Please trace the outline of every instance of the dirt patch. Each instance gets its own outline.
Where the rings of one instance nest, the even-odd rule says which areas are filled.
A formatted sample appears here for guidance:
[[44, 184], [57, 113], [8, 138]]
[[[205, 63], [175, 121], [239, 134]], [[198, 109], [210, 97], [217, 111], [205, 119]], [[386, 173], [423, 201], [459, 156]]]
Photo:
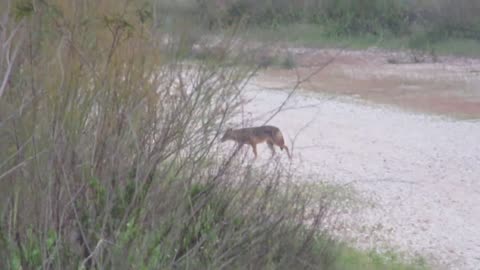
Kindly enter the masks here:
[[302, 49], [288, 49], [294, 57], [298, 68], [289, 70], [277, 68], [269, 68], [259, 73], [258, 82], [268, 82], [281, 89], [288, 89], [296, 82], [297, 78], [304, 78], [314, 73], [321, 66], [335, 56], [334, 62], [321, 72], [312, 76], [309, 80], [302, 85], [302, 89], [331, 94], [351, 96], [378, 103], [393, 105], [400, 108], [420, 112], [437, 114], [466, 119], [475, 119], [480, 118], [480, 60], [474, 59], [440, 57], [437, 63], [411, 63], [402, 60], [402, 64], [391, 63], [391, 59], [405, 59], [409, 56], [404, 53], [394, 53], [374, 51], [345, 51], [340, 53], [336, 50]]

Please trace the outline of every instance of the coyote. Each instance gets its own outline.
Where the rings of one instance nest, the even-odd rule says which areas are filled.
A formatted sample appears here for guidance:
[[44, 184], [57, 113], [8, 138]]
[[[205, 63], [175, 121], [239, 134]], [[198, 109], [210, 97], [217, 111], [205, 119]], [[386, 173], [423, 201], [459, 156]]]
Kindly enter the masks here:
[[279, 146], [281, 150], [285, 149], [290, 160], [291, 156], [288, 148], [285, 144], [283, 136], [281, 132], [278, 127], [272, 126], [260, 126], [251, 128], [233, 129], [229, 128], [225, 133], [221, 140], [223, 142], [228, 140], [232, 140], [237, 142], [239, 147], [241, 147], [245, 144], [251, 145], [256, 159], [257, 157], [257, 152], [256, 145], [263, 142], [267, 142], [268, 145], [272, 152], [272, 158], [275, 154], [274, 144], [275, 145]]

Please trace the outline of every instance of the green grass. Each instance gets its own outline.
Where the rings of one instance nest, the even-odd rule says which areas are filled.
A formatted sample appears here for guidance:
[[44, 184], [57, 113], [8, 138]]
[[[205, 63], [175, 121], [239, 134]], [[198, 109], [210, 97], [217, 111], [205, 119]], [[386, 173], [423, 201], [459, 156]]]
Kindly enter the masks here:
[[[324, 27], [314, 24], [291, 24], [287, 25], [282, 25], [275, 28], [255, 27], [251, 27], [246, 35], [247, 38], [259, 40], [267, 42], [285, 42], [297, 46], [301, 46], [321, 48], [341, 47], [345, 46], [351, 49], [366, 49], [370, 47], [375, 47], [392, 50], [406, 50], [410, 48], [409, 44], [412, 37], [408, 36], [394, 36], [388, 33], [381, 35], [366, 34], [353, 36], [339, 35], [332, 34]], [[480, 57], [480, 41], [462, 38], [446, 38], [430, 43], [437, 54], [442, 55], [446, 55]]]
[[[345, 242], [336, 242], [335, 245], [326, 245], [322, 238], [318, 238], [316, 245], [318, 251], [327, 246], [329, 249], [327, 253], [331, 254], [334, 259], [328, 270], [355, 270], [359, 269], [366, 270], [425, 270], [430, 268], [423, 257], [408, 258], [399, 252], [391, 249], [382, 253], [372, 250], [362, 250], [355, 248], [350, 244]], [[360, 197], [355, 190], [350, 187], [325, 183], [311, 183], [307, 184], [302, 184], [304, 188], [309, 191], [309, 194], [318, 199], [323, 198], [328, 198], [327, 201], [332, 202], [338, 207], [343, 208], [359, 207], [360, 208], [369, 207], [371, 202]], [[317, 251], [320, 257], [322, 253]]]
[[452, 55], [470, 57], [480, 57], [480, 41], [468, 39], [462, 39], [458, 38], [456, 39], [449, 39], [438, 42], [433, 45], [434, 49], [441, 55]]
[[372, 46], [378, 46], [378, 44], [383, 44], [387, 47], [391, 47], [396, 45], [400, 39], [391, 37], [387, 39], [369, 34], [358, 36], [333, 35], [328, 33], [325, 28], [314, 24], [292, 24], [288, 25], [283, 25], [276, 28], [264, 28], [258, 27], [250, 28], [247, 35], [248, 38], [258, 39], [264, 41], [270, 41], [287, 42], [291, 44], [312, 47], [327, 47], [347, 45], [351, 48], [362, 49]]
[[430, 269], [423, 258], [418, 258], [408, 261], [398, 254], [394, 252], [388, 252], [383, 254], [373, 251], [368, 252], [355, 249], [347, 246], [342, 246], [337, 254], [337, 259], [335, 260], [333, 269], [344, 270], [355, 270], [359, 269], [366, 270], [419, 270]]

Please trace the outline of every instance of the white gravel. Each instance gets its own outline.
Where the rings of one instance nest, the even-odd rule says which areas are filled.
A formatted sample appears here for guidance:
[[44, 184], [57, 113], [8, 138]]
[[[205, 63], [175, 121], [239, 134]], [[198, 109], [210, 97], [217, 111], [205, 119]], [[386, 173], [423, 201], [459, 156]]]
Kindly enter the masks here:
[[[345, 237], [360, 247], [390, 246], [413, 255], [420, 254], [448, 269], [480, 270], [480, 121], [461, 121], [432, 116], [415, 114], [379, 105], [371, 105], [358, 101], [338, 98], [334, 99], [315, 94], [302, 92], [295, 95], [285, 106], [289, 109], [278, 114], [270, 123], [279, 127], [285, 135], [288, 144], [298, 134], [294, 146], [294, 163], [300, 165], [305, 175], [317, 174], [321, 180], [350, 185], [363, 196], [374, 203], [343, 218], [347, 225]], [[263, 90], [251, 85], [246, 95], [253, 100], [245, 108], [246, 117], [255, 118], [254, 124], [262, 124], [265, 114], [282, 103], [288, 92]], [[270, 152], [266, 146], [259, 146], [259, 155], [268, 159]]]

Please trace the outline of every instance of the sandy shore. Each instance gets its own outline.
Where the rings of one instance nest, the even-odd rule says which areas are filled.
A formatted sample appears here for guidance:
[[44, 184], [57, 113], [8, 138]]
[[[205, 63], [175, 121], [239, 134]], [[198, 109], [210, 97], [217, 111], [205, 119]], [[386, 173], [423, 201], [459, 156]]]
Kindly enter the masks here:
[[[302, 175], [299, 180], [309, 182], [325, 181], [354, 189], [361, 201], [340, 216], [340, 223], [335, 234], [360, 248], [392, 248], [413, 256], [420, 255], [428, 260], [437, 269], [480, 270], [480, 59], [441, 57], [438, 62], [411, 63], [407, 54], [376, 51], [345, 51], [338, 55], [338, 50], [288, 48], [297, 65], [296, 69], [288, 70], [277, 67], [264, 70], [249, 84], [245, 97], [252, 101], [244, 108], [243, 118], [253, 120], [248, 125], [262, 124], [285, 99], [298, 78], [304, 78], [335, 56], [334, 62], [302, 84], [301, 90], [291, 97], [283, 110], [268, 123], [280, 127], [293, 151], [294, 164]], [[271, 155], [267, 146], [261, 144], [258, 155], [266, 162]]]
[[[393, 247], [412, 255], [419, 254], [448, 269], [480, 270], [480, 122], [473, 120], [455, 120], [424, 114], [415, 114], [384, 105], [374, 105], [344, 97], [330, 98], [310, 92], [298, 92], [286, 105], [287, 110], [278, 114], [270, 123], [278, 126], [285, 134], [288, 141], [296, 137], [294, 148], [294, 161], [305, 175], [305, 181], [311, 181], [310, 176], [314, 173], [321, 180], [352, 186], [363, 198], [371, 203], [355, 209], [341, 218], [343, 225], [338, 234], [361, 247]], [[245, 95], [253, 100], [245, 107], [245, 117], [255, 119], [255, 124], [261, 124], [271, 111], [285, 100], [287, 91], [267, 90], [257, 85], [263, 83], [256, 80]], [[271, 154], [266, 146], [261, 146], [258, 150], [263, 159]]]

